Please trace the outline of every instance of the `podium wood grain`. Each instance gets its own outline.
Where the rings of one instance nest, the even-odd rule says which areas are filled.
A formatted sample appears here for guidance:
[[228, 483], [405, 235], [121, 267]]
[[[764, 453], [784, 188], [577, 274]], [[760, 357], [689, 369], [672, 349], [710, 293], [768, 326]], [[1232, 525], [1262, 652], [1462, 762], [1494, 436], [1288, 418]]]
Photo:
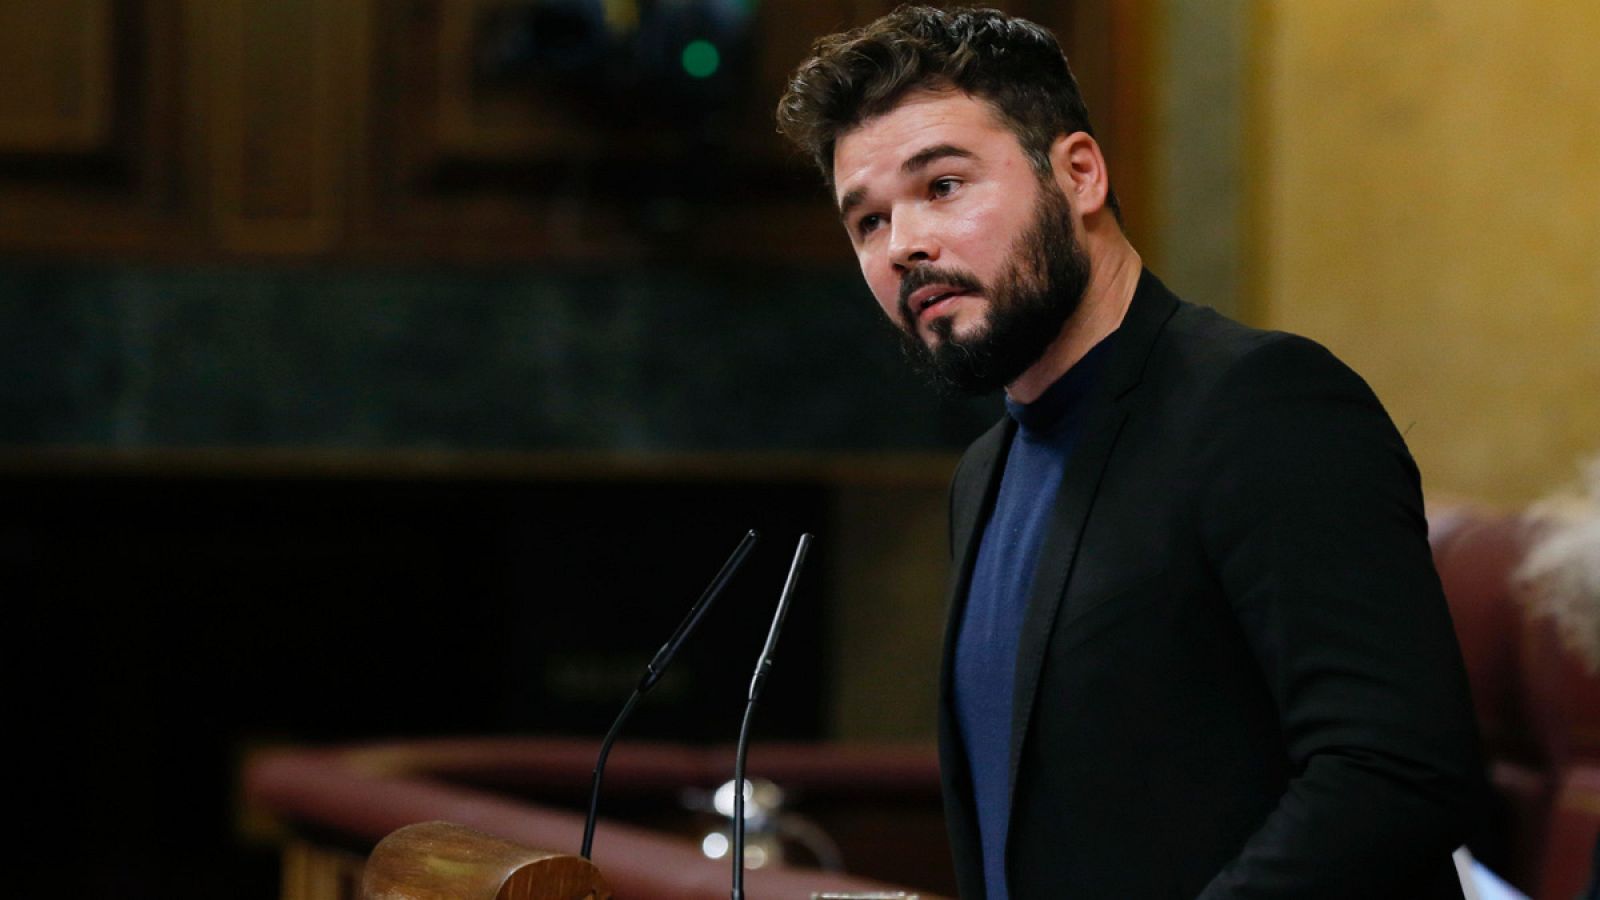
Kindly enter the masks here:
[[403, 827], [385, 837], [369, 856], [362, 882], [362, 900], [612, 900], [612, 891], [592, 862], [577, 856], [530, 850], [507, 841], [447, 822], [430, 822]]

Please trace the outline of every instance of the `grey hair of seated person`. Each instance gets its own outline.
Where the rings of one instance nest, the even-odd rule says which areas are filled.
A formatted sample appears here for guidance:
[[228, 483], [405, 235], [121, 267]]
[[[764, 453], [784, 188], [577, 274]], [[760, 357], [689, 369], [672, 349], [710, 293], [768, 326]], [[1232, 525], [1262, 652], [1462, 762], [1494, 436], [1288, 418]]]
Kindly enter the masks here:
[[1589, 461], [1581, 490], [1554, 495], [1530, 508], [1531, 544], [1516, 577], [1523, 589], [1521, 593], [1535, 616], [1553, 619], [1565, 645], [1574, 651], [1586, 664], [1591, 673], [1600, 674], [1600, 456]]

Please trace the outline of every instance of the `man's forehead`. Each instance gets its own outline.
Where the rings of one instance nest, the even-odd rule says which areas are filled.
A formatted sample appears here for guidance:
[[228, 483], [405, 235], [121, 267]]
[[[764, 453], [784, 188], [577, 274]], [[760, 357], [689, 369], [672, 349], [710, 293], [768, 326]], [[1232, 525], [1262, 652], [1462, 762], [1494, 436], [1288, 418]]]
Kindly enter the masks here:
[[1009, 132], [994, 106], [986, 100], [952, 88], [939, 90], [925, 88], [910, 92], [890, 109], [863, 120], [839, 135], [834, 144], [833, 155], [835, 192], [841, 206], [860, 187], [849, 183], [853, 177], [868, 169], [911, 170], [924, 158], [954, 156], [972, 157], [978, 155], [974, 130]]

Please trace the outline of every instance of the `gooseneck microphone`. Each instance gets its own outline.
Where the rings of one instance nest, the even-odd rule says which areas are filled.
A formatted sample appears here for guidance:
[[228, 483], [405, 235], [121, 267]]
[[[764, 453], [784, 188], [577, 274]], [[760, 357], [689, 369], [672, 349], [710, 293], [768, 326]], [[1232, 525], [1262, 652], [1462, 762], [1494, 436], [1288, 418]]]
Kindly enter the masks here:
[[683, 620], [647, 665], [645, 672], [603, 740], [593, 774], [590, 798], [582, 843], [581, 855], [586, 859], [590, 858], [604, 767], [612, 745], [639, 699], [655, 685], [671, 661], [758, 540], [758, 532], [750, 529]]
[[744, 808], [746, 760], [749, 742], [749, 733], [754, 711], [772, 665], [775, 646], [797, 584], [799, 572], [813, 537], [809, 532], [801, 536], [766, 640], [749, 687], [746, 704], [736, 749], [734, 783], [734, 812], [731, 853], [733, 869], [732, 900], [743, 900], [745, 812]]

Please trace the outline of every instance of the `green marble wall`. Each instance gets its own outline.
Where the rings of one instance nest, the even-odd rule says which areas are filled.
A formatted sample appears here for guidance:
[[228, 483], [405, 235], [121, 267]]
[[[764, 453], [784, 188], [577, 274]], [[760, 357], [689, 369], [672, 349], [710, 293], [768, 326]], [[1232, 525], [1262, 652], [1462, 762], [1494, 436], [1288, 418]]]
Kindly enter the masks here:
[[998, 401], [942, 402], [907, 369], [887, 328], [854, 271], [589, 271], [418, 269], [173, 268], [0, 264], [0, 445], [116, 447], [324, 447], [370, 449], [685, 451], [940, 449], [960, 447], [993, 420]]

